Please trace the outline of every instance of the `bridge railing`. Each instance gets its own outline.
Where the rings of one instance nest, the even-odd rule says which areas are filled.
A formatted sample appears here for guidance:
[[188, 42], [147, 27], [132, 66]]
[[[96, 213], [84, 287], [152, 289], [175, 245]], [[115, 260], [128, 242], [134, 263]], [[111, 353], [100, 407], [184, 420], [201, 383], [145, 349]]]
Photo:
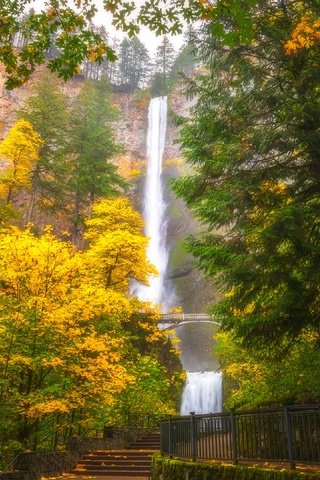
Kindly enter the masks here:
[[290, 406], [282, 408], [256, 411], [231, 412], [227, 413], [173, 417], [161, 422], [161, 451], [172, 456], [193, 459], [208, 459], [227, 460], [237, 463], [241, 461], [274, 461], [289, 462], [293, 469], [296, 462], [314, 464], [320, 463], [320, 404], [304, 406]]
[[169, 314], [171, 313], [167, 314], [163, 314], [160, 316], [159, 323], [163, 323], [172, 321], [176, 321], [180, 322], [190, 320], [195, 320], [195, 321], [199, 320], [203, 320], [208, 321], [212, 319], [208, 314], [200, 313], [185, 314], [183, 313], [175, 313]]

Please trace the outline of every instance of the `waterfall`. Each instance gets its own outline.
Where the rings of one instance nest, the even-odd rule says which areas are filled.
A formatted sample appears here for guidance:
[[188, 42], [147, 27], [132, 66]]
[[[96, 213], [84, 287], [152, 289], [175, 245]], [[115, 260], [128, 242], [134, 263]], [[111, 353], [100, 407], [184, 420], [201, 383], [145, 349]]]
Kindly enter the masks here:
[[[164, 313], [174, 304], [175, 296], [166, 286], [165, 277], [169, 255], [166, 247], [167, 225], [165, 216], [166, 210], [161, 174], [162, 174], [162, 163], [165, 143], [167, 116], [167, 97], [160, 97], [151, 99], [148, 115], [147, 152], [148, 166], [145, 184], [143, 204], [143, 213], [145, 224], [145, 233], [149, 240], [149, 245], [147, 251], [148, 258], [158, 271], [159, 275], [150, 278], [148, 287], [137, 284], [132, 288], [132, 293], [142, 300], [159, 304]], [[188, 414], [192, 411], [199, 413], [221, 412], [222, 408], [222, 383], [221, 374], [213, 371], [197, 372], [187, 372], [187, 379], [182, 398], [181, 414]], [[198, 353], [197, 358], [193, 358], [192, 354], [196, 349], [188, 343], [186, 350], [189, 357], [190, 366], [186, 366], [188, 362], [183, 361], [183, 368], [208, 369], [208, 362], [202, 358], [202, 353], [207, 353], [211, 358], [211, 344], [206, 346], [206, 340], [199, 343], [206, 352]], [[196, 331], [189, 335], [196, 343], [201, 329], [197, 324]], [[180, 357], [184, 361], [184, 354]], [[209, 368], [215, 368], [213, 364]]]
[[135, 296], [144, 301], [150, 301], [161, 305], [163, 310], [166, 311], [170, 302], [165, 290], [165, 276], [168, 260], [168, 252], [165, 244], [167, 229], [165, 214], [166, 207], [161, 177], [162, 171], [162, 163], [165, 143], [167, 116], [167, 97], [152, 98], [149, 106], [148, 119], [147, 148], [148, 167], [147, 172], [144, 194], [144, 209], [143, 214], [145, 222], [145, 235], [150, 238], [147, 252], [148, 258], [158, 271], [159, 275], [150, 278], [148, 287], [143, 286], [139, 286], [134, 289]]
[[183, 391], [180, 414], [183, 415], [189, 415], [191, 411], [198, 414], [205, 413], [214, 413], [222, 411], [222, 376], [220, 372], [207, 371], [205, 372], [187, 372], [187, 380]]

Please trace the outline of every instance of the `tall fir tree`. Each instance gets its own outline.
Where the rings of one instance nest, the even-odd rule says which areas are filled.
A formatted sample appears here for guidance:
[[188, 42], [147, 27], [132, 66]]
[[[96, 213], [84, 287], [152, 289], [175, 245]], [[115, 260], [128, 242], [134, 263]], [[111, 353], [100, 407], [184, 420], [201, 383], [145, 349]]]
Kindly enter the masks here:
[[86, 210], [89, 216], [94, 201], [98, 198], [105, 196], [114, 195], [125, 189], [127, 184], [117, 172], [117, 167], [111, 159], [121, 150], [120, 146], [116, 143], [113, 129], [117, 116], [117, 111], [111, 106], [109, 87], [107, 80], [102, 80], [98, 82], [86, 81], [73, 104], [70, 119], [70, 127], [68, 133], [69, 140], [67, 148], [71, 171], [68, 188], [71, 196], [73, 229], [72, 236], [74, 244], [78, 241], [83, 222], [83, 216]]
[[31, 196], [30, 203], [26, 220], [29, 222], [33, 220], [35, 207], [55, 209], [63, 207], [65, 200], [65, 180], [68, 167], [64, 153], [66, 140], [66, 135], [68, 120], [68, 106], [66, 98], [61, 89], [61, 82], [52, 74], [45, 72], [35, 84], [33, 94], [29, 97], [24, 106], [19, 112], [19, 117], [29, 121], [42, 138], [43, 142], [39, 155], [39, 159], [32, 173], [31, 184]]
[[133, 91], [139, 87], [145, 85], [149, 75], [150, 67], [150, 60], [148, 52], [146, 48], [136, 36], [131, 39], [124, 38], [120, 45], [119, 54], [118, 73], [119, 77], [118, 82], [122, 89], [129, 91]]
[[154, 95], [166, 95], [167, 90], [171, 71], [176, 55], [173, 45], [165, 34], [161, 43], [157, 48], [155, 55], [154, 62], [154, 67], [155, 73], [151, 88]]
[[[314, 16], [317, 8], [313, 2], [258, 2], [251, 12], [255, 26], [254, 37], [249, 44], [238, 43], [231, 49], [212, 35], [216, 31], [209, 28], [201, 49], [202, 73], [189, 81], [188, 93], [197, 99], [190, 118], [181, 121], [181, 139], [183, 153], [192, 167], [192, 174], [175, 183], [175, 190], [183, 198], [206, 228], [203, 234], [190, 240], [190, 248], [207, 274], [215, 278], [226, 295], [213, 311], [220, 314], [223, 327], [230, 330], [247, 345], [258, 348], [278, 344], [287, 345], [311, 329], [320, 341], [319, 274], [320, 247], [319, 224], [319, 196], [320, 140], [318, 122], [320, 113], [319, 84], [319, 42], [307, 42], [290, 53], [287, 47], [288, 38], [301, 15], [302, 7], [305, 15]], [[232, 18], [226, 13], [223, 19], [225, 30], [233, 31]]]

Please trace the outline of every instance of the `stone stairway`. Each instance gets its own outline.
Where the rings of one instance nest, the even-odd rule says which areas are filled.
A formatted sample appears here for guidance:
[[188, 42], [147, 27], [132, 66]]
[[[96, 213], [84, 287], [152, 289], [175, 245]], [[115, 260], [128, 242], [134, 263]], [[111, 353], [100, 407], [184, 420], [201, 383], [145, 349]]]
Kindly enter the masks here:
[[90, 452], [82, 458], [76, 467], [71, 473], [78, 476], [83, 476], [126, 477], [145, 477], [149, 478], [151, 467], [151, 460], [152, 454], [160, 449], [160, 434], [156, 433], [146, 434], [126, 449], [122, 450], [98, 450]]

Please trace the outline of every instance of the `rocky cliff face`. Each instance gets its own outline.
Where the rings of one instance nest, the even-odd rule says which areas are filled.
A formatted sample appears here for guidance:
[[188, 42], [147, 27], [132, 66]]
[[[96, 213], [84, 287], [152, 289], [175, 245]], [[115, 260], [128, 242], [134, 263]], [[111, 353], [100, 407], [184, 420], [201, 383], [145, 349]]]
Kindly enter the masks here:
[[[217, 301], [218, 297], [217, 288], [196, 268], [194, 258], [186, 252], [186, 238], [200, 231], [200, 227], [184, 204], [182, 200], [176, 198], [170, 189], [170, 179], [178, 177], [186, 172], [186, 166], [181, 154], [177, 141], [178, 135], [178, 131], [172, 120], [169, 112], [167, 132], [167, 140], [165, 152], [165, 159], [164, 178], [168, 185], [167, 195], [168, 213], [168, 243], [170, 251], [168, 274], [168, 278], [172, 283], [175, 289], [179, 304], [185, 313], [204, 312], [206, 313], [211, 305]], [[171, 94], [169, 100], [169, 111], [174, 115], [178, 115], [187, 116], [192, 103], [177, 91]]]
[[[164, 163], [164, 181], [168, 186], [166, 195], [167, 199], [168, 229], [167, 241], [170, 253], [168, 280], [176, 292], [178, 305], [182, 307], [184, 312], [207, 312], [209, 304], [213, 302], [217, 295], [214, 286], [204, 278], [202, 274], [195, 267], [193, 258], [186, 253], [184, 246], [186, 237], [197, 232], [199, 227], [193, 219], [181, 200], [176, 199], [170, 189], [170, 179], [179, 176], [185, 168], [178, 146], [175, 142], [177, 135], [176, 127], [171, 120], [169, 113]], [[141, 92], [137, 94], [123, 94], [117, 93], [112, 95], [112, 102], [119, 110], [119, 119], [116, 125], [116, 135], [118, 140], [124, 147], [123, 152], [115, 161], [118, 165], [121, 174], [133, 181], [133, 185], [130, 194], [138, 208], [142, 208], [144, 177], [146, 170], [146, 137], [148, 117], [148, 107], [149, 99], [148, 95]], [[33, 84], [38, 78], [44, 68], [39, 69], [29, 82], [20, 88], [8, 93], [4, 87], [4, 74], [0, 67], [0, 124], [3, 128], [4, 134], [16, 120], [16, 113], [31, 94]], [[186, 115], [191, 104], [175, 91], [169, 98], [169, 111], [181, 115]], [[75, 78], [63, 84], [63, 88], [68, 97], [72, 99], [80, 89], [83, 79]], [[23, 203], [22, 197], [19, 203]], [[42, 223], [47, 220], [43, 218]]]

